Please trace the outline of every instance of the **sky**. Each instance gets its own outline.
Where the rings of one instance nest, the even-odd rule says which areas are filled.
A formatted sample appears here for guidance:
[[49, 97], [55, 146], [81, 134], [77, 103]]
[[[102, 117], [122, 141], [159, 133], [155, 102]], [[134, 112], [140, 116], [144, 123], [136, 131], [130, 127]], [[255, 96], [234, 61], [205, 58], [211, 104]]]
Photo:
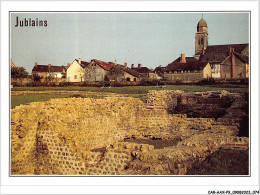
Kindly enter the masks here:
[[[108, 62], [114, 62], [115, 60], [120, 64], [127, 62], [129, 68], [133, 63], [135, 66], [139, 63], [148, 68], [155, 68], [160, 65], [166, 66], [177, 58], [183, 53], [188, 57], [193, 56], [195, 51], [195, 36], [197, 24], [202, 17], [200, 12], [185, 13], [169, 12], [127, 12], [105, 12], [57, 13], [16, 13], [11, 13], [10, 32], [10, 56], [17, 67], [24, 67], [30, 74], [35, 63], [42, 65], [50, 64], [59, 66], [71, 63], [76, 59], [80, 58], [84, 61], [89, 61], [92, 59], [96, 59]], [[245, 12], [243, 13], [216, 13], [204, 12], [203, 17], [208, 26], [209, 44], [210, 45], [249, 43], [249, 14]], [[31, 20], [47, 20], [47, 27], [42, 26], [38, 27], [26, 26], [22, 26], [15, 27], [17, 16], [19, 21], [31, 18]]]

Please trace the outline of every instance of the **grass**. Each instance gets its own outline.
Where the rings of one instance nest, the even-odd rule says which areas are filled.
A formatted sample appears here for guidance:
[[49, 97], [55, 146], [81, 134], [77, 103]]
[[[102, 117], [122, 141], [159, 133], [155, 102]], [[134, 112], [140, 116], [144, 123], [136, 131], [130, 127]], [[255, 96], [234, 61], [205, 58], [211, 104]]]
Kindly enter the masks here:
[[205, 85], [201, 86], [197, 85], [169, 85], [164, 88], [157, 88], [154, 86], [139, 86], [117, 87], [106, 88], [96, 87], [83, 87], [79, 86], [57, 87], [15, 87], [11, 90], [14, 91], [44, 91], [48, 90], [75, 91], [85, 91], [96, 92], [100, 92], [124, 94], [145, 94], [150, 90], [182, 90], [186, 92], [203, 92], [207, 91], [224, 90], [231, 92], [248, 93], [248, 86], [246, 85], [235, 85], [225, 84], [223, 85]]
[[[95, 87], [81, 87], [77, 86], [59, 87], [14, 87], [11, 91], [47, 91], [51, 90], [58, 91], [86, 91], [102, 93], [109, 93], [128, 94], [133, 97], [138, 98], [145, 103], [146, 97], [142, 94], [146, 94], [150, 90], [182, 90], [186, 92], [203, 92], [207, 91], [226, 90], [230, 92], [248, 93], [248, 86], [244, 85], [206, 85], [202, 86], [196, 85], [169, 85], [164, 88], [157, 88], [153, 86], [140, 86], [118, 87], [107, 88]], [[26, 104], [30, 102], [34, 102], [47, 101], [54, 98], [62, 98], [73, 97], [73, 94], [30, 94], [26, 95], [11, 96], [11, 109], [21, 104]], [[80, 95], [80, 97], [97, 98], [101, 98], [103, 97], [92, 95]]]
[[11, 108], [13, 108], [22, 104], [26, 104], [32, 102], [38, 102], [47, 101], [53, 98], [65, 98], [71, 96], [69, 95], [63, 95], [47, 94], [31, 94], [29, 95], [23, 95], [15, 96], [11, 96]]

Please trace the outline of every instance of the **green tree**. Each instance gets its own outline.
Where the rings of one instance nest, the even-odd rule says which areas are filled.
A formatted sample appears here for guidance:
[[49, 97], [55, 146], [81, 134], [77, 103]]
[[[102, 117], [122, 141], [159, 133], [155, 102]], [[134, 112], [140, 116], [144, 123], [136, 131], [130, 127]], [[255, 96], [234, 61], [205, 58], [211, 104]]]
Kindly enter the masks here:
[[12, 67], [11, 70], [11, 78], [24, 78], [28, 77], [28, 73], [25, 69], [24, 67]]
[[124, 76], [124, 72], [122, 67], [118, 65], [113, 65], [106, 75], [110, 81], [115, 81], [119, 82], [123, 80]]

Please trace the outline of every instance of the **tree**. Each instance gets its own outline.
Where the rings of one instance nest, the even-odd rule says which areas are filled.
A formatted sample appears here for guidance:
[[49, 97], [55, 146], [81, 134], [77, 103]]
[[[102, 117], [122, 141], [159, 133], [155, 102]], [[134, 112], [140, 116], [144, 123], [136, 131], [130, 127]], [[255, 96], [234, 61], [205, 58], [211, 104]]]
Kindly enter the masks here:
[[34, 81], [40, 81], [42, 78], [43, 77], [37, 74], [33, 74], [32, 77]]
[[115, 81], [117, 82], [122, 81], [124, 77], [124, 73], [123, 68], [118, 65], [113, 65], [106, 75], [110, 81]]
[[24, 78], [28, 77], [28, 73], [25, 69], [24, 67], [12, 67], [11, 70], [11, 78]]
[[85, 71], [85, 81], [91, 81], [89, 82], [93, 81], [97, 81], [96, 80], [97, 73], [96, 75], [97, 70], [96, 66], [90, 65], [88, 66], [84, 69]]

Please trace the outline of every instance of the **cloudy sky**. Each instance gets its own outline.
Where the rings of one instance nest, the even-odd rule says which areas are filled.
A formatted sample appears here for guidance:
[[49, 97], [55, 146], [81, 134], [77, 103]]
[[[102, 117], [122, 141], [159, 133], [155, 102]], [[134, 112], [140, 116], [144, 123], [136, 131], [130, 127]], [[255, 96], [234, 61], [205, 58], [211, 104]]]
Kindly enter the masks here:
[[[120, 12], [114, 13], [109, 12], [103, 13], [92, 12], [92, 13], [83, 12], [79, 13], [14, 13], [11, 13], [10, 31], [11, 35], [10, 43], [11, 57], [15, 65], [25, 67], [30, 74], [35, 62], [42, 65], [52, 64], [53, 65], [65, 65], [78, 58], [87, 61], [93, 59], [97, 59], [105, 61], [116, 61], [121, 64], [127, 61], [128, 65], [141, 63], [144, 66], [154, 68], [160, 65], [165, 66], [177, 58], [184, 52], [187, 56], [193, 56], [195, 48], [195, 36], [197, 24], [202, 17], [201, 13], [197, 13], [155, 12], [138, 13], [132, 12], [124, 13]], [[203, 16], [208, 25], [209, 45], [249, 43], [249, 13], [215, 13], [205, 12]], [[47, 27], [42, 26], [40, 27], [15, 27], [17, 16], [19, 21], [24, 19], [39, 20], [47, 20]]]

